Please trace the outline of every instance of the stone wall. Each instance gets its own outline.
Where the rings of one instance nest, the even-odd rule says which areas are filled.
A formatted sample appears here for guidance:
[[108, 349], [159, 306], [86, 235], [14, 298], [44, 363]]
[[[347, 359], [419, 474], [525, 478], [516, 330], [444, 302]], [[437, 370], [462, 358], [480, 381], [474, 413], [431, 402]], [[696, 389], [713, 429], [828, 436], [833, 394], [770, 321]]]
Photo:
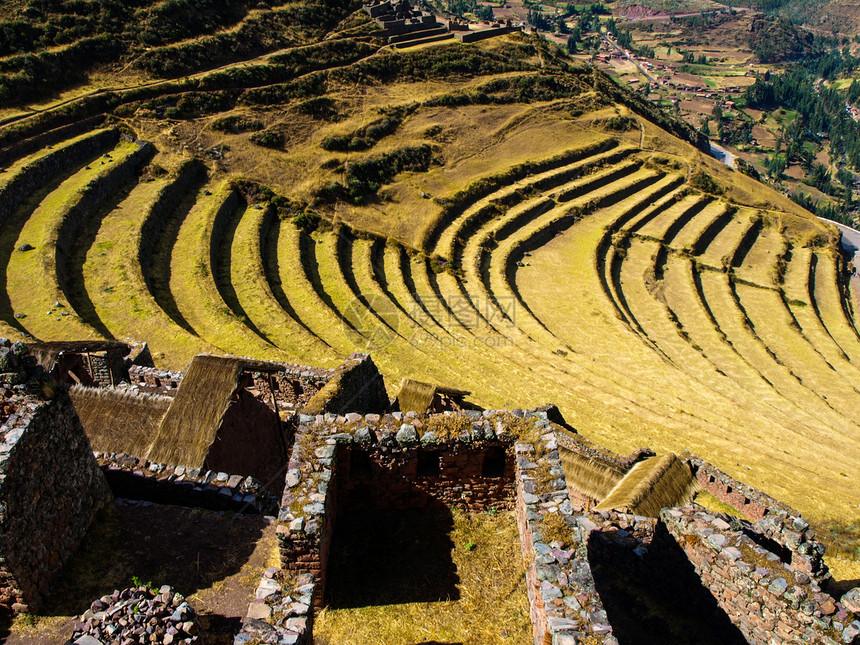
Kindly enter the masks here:
[[62, 215], [62, 219], [56, 231], [55, 250], [55, 263], [58, 285], [68, 300], [73, 303], [76, 297], [75, 285], [68, 281], [75, 273], [69, 269], [69, 263], [73, 257], [76, 246], [75, 242], [78, 232], [89, 216], [97, 212], [107, 198], [138, 174], [143, 165], [155, 154], [155, 148], [149, 143], [140, 141], [136, 150], [119, 162], [109, 161], [116, 166], [111, 171], [92, 180], [80, 190], [77, 200], [69, 206]]
[[184, 163], [179, 170], [174, 180], [161, 189], [156, 200], [151, 207], [141, 227], [140, 240], [138, 247], [138, 265], [147, 288], [153, 295], [155, 291], [152, 275], [152, 264], [156, 256], [155, 251], [157, 243], [171, 218], [181, 202], [190, 192], [197, 192], [194, 187], [206, 179], [206, 168], [200, 161], [193, 159]]
[[680, 456], [690, 467], [700, 486], [705, 490], [736, 509], [747, 519], [755, 522], [756, 530], [785, 549], [790, 555], [790, 562], [793, 567], [821, 583], [830, 577], [823, 560], [824, 546], [814, 540], [814, 533], [797, 510], [763, 493], [732, 478], [712, 465], [689, 453], [685, 453]]
[[94, 455], [114, 495], [120, 498], [143, 500], [158, 503], [244, 513], [272, 514], [277, 510], [278, 499], [255, 478], [203, 469], [154, 463], [125, 454], [95, 452]]
[[511, 26], [500, 26], [474, 31], [463, 32], [457, 34], [458, 38], [465, 43], [470, 43], [523, 30], [519, 27]]
[[309, 415], [323, 414], [327, 412], [336, 414], [357, 413], [381, 413], [386, 411], [390, 404], [383, 377], [368, 354], [353, 353], [344, 363], [334, 370], [330, 379], [326, 384], [305, 406], [304, 412]]
[[147, 393], [152, 393], [169, 396], [175, 396], [181, 382], [183, 372], [133, 365], [129, 367], [129, 382], [135, 388]]
[[[74, 552], [90, 525], [96, 512], [111, 499], [110, 490], [93, 456], [90, 445], [67, 393], [63, 390], [50, 391], [50, 383], [34, 377], [35, 363], [27, 365], [29, 382], [0, 386], [3, 402], [3, 416], [0, 430], [0, 563], [0, 606], [17, 611], [35, 611], [45, 597], [54, 578], [70, 555]], [[17, 343], [12, 349], [15, 361], [26, 362], [26, 348]], [[13, 378], [3, 378], [4, 382], [23, 380], [16, 368]], [[16, 367], [6, 355], [4, 369]]]
[[309, 573], [296, 574], [274, 567], [267, 570], [255, 592], [255, 599], [250, 605], [241, 630], [234, 640], [234, 645], [241, 645], [257, 643], [276, 643], [280, 645], [312, 645], [313, 641], [312, 635], [314, 610], [313, 599], [317, 584], [315, 576]]
[[92, 381], [100, 387], [112, 387], [129, 378], [124, 358], [127, 353], [127, 349], [112, 349], [102, 352], [94, 352], [89, 354], [89, 359], [83, 361], [83, 365], [89, 371]]
[[[495, 412], [473, 413], [469, 416], [448, 413], [431, 417], [398, 412], [384, 415], [351, 413], [343, 416], [331, 414], [315, 416], [301, 415], [287, 472], [277, 531], [282, 569], [296, 572], [311, 572], [317, 577], [316, 602], [321, 603], [325, 591], [326, 565], [338, 509], [384, 508], [389, 509], [424, 508], [435, 505], [457, 506], [472, 510], [511, 507], [513, 495], [513, 473], [512, 436], [502, 421], [503, 415]], [[446, 438], [440, 436], [446, 423], [457, 424], [458, 432]]]
[[525, 414], [542, 435], [535, 444], [520, 441], [516, 445], [516, 510], [522, 547], [526, 566], [526, 578], [535, 645], [574, 645], [580, 641], [618, 645], [595, 587], [588, 559], [587, 544], [589, 536], [596, 526], [585, 517], [575, 517], [558, 453], [558, 444], [552, 427], [542, 412]]
[[53, 129], [0, 150], [0, 166], [11, 164], [16, 160], [35, 153], [53, 145], [64, 142], [79, 135], [94, 129], [105, 121], [105, 115], [99, 115], [94, 117], [73, 123], [69, 125]]
[[251, 372], [253, 383], [249, 388], [259, 393], [258, 397], [272, 407], [276, 404], [278, 411], [293, 411], [304, 407], [331, 379], [336, 370], [284, 363], [282, 371], [273, 374], [260, 372]]
[[783, 550], [754, 525], [726, 516], [710, 514], [695, 505], [677, 509], [664, 509], [660, 517], [670, 533], [684, 550], [705, 585], [750, 644], [758, 645], [809, 644], [834, 645], [841, 643], [860, 643], [860, 620], [839, 602], [824, 592], [808, 574], [786, 562]]
[[325, 567], [328, 557], [336, 511], [336, 488], [333, 475], [337, 445], [336, 431], [329, 428], [325, 430], [304, 422], [297, 429], [286, 476], [277, 530], [281, 568], [294, 573], [312, 573], [317, 581], [314, 597], [315, 604], [320, 605], [323, 599], [325, 580]]

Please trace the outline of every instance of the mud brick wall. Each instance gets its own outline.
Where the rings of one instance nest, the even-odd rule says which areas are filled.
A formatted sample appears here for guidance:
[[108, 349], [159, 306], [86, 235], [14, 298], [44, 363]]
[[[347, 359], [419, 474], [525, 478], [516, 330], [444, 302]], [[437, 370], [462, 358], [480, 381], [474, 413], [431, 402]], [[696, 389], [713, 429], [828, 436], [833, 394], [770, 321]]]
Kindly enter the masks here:
[[756, 529], [791, 553], [791, 565], [821, 583], [829, 577], [829, 572], [823, 560], [824, 546], [814, 540], [814, 534], [798, 511], [760, 491], [735, 480], [711, 464], [685, 451], [681, 457], [690, 467], [700, 486], [705, 490], [736, 509], [747, 519], [755, 522]]
[[516, 512], [526, 569], [526, 579], [535, 645], [574, 645], [581, 642], [588, 642], [618, 645], [596, 589], [588, 558], [587, 543], [591, 532], [598, 527], [585, 517], [575, 517], [558, 453], [558, 445], [553, 429], [544, 412], [526, 413], [526, 419], [533, 419], [537, 430], [544, 433], [536, 444], [521, 442], [516, 443]]
[[90, 525], [96, 512], [112, 499], [110, 490], [93, 456], [89, 443], [68, 395], [60, 389], [51, 400], [43, 400], [39, 395], [23, 393], [23, 385], [19, 390], [3, 388], [4, 402], [16, 407], [0, 428], [0, 554], [0, 605], [15, 611], [35, 611], [44, 599], [55, 576], [77, 547]]
[[728, 516], [713, 515], [694, 505], [678, 509], [663, 509], [660, 519], [684, 551], [705, 585], [747, 640], [754, 645], [813, 644], [829, 645], [860, 642], [860, 621], [839, 602], [822, 591], [821, 587], [804, 572], [783, 561], [777, 544], [777, 552], [771, 550], [772, 541], [754, 525], [738, 521]]
[[199, 507], [212, 510], [245, 513], [269, 514], [276, 512], [278, 499], [255, 478], [202, 469], [154, 463], [125, 454], [95, 452], [94, 456], [102, 470], [115, 497], [190, 507]]

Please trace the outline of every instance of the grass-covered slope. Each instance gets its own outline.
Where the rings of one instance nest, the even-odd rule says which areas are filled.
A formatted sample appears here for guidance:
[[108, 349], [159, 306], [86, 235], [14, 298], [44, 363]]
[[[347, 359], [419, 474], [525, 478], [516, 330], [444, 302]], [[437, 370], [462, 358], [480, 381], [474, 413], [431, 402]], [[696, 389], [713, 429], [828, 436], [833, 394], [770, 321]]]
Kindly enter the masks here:
[[[365, 18], [342, 11], [336, 24], [285, 32], [277, 53], [236, 49], [230, 61], [214, 60], [177, 79], [102, 93], [81, 84], [72, 100], [13, 117], [0, 130], [0, 195], [3, 334], [51, 339], [129, 337], [149, 341], [159, 364], [181, 368], [198, 351], [217, 351], [332, 366], [353, 350], [370, 351], [393, 388], [406, 376], [471, 391], [473, 400], [488, 407], [522, 407], [554, 401], [579, 431], [623, 453], [645, 444], [662, 451], [692, 450], [738, 477], [818, 517], [855, 516], [860, 452], [860, 335], [835, 232], [774, 192], [702, 155], [694, 132], [541, 40], [517, 34], [473, 45], [437, 44], [392, 51], [373, 35]], [[200, 52], [211, 31], [193, 36], [194, 44], [152, 44], [151, 61], [167, 48]], [[251, 9], [228, 29], [246, 23], [262, 9]], [[285, 3], [269, 10], [298, 10], [298, 3]]]

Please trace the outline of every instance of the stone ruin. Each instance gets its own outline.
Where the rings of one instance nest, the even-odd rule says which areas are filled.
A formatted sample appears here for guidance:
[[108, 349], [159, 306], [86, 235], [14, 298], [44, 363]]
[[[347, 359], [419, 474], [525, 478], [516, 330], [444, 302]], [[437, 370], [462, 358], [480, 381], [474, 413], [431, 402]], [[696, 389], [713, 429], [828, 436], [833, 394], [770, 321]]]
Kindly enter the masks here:
[[98, 467], [86, 435], [67, 392], [39, 366], [26, 345], [0, 338], [0, 391], [2, 398], [0, 424], [0, 608], [15, 611], [33, 611], [38, 609], [58, 572], [79, 544], [97, 511], [111, 500], [111, 494], [104, 476]]
[[[183, 374], [130, 368], [128, 382], [82, 395], [80, 385], [68, 391], [40, 367], [25, 345], [0, 342], [3, 400], [0, 454], [0, 604], [9, 611], [36, 610], [58, 571], [76, 547], [98, 509], [115, 496], [276, 516], [280, 563], [264, 572], [234, 644], [312, 644], [314, 615], [324, 600], [333, 533], [341, 513], [382, 509], [511, 509], [517, 517], [535, 644], [675, 642], [860, 644], [860, 590], [832, 597], [822, 547], [804, 519], [793, 509], [734, 479], [692, 454], [657, 456], [645, 449], [623, 457], [591, 443], [567, 426], [554, 405], [525, 411], [461, 410], [438, 414], [392, 411], [381, 376], [368, 356], [356, 354], [332, 371], [238, 358], [198, 357]], [[243, 432], [221, 434], [231, 406], [252, 399], [278, 421], [283, 447], [275, 481], [260, 482], [253, 474], [211, 468], [206, 459], [219, 440], [229, 449], [243, 443]], [[162, 642], [178, 642], [195, 636], [172, 622], [158, 602], [176, 604], [172, 589], [155, 601], [123, 591], [101, 599], [75, 632], [74, 643], [98, 645], [103, 606], [150, 603]], [[109, 401], [104, 407], [133, 435], [131, 419], [138, 419], [156, 441], [129, 444], [129, 453], [98, 446], [99, 442], [123, 441], [98, 427], [99, 417], [85, 402], [100, 395]], [[181, 417], [204, 436], [203, 441], [158, 439], [158, 426], [191, 392], [217, 411], [194, 422], [194, 408], [184, 409]], [[710, 512], [690, 500], [701, 489], [738, 509], [738, 518]], [[223, 405], [209, 405], [201, 386], [218, 381]], [[653, 620], [654, 607], [668, 607], [672, 621]], [[311, 395], [285, 387], [297, 381]], [[244, 428], [248, 434], [265, 414]], [[200, 365], [210, 381], [200, 381]]]
[[429, 11], [413, 7], [409, 0], [374, 0], [364, 5], [365, 12], [376, 21], [390, 44], [404, 43], [427, 38], [442, 36], [448, 34], [448, 30], [443, 24], [439, 23], [434, 15]]

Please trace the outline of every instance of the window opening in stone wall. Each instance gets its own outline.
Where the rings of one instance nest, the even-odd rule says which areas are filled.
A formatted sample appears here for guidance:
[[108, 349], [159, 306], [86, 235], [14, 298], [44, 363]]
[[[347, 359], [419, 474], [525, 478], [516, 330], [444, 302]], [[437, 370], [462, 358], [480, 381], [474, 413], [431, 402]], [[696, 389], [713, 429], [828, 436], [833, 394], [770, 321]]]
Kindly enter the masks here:
[[482, 470], [482, 474], [487, 477], [503, 477], [505, 473], [507, 456], [504, 447], [500, 446], [495, 446], [488, 449], [484, 455]]
[[435, 451], [429, 452], [419, 451], [417, 454], [417, 475], [424, 478], [429, 477], [439, 477], [441, 469], [441, 458], [440, 453]]

